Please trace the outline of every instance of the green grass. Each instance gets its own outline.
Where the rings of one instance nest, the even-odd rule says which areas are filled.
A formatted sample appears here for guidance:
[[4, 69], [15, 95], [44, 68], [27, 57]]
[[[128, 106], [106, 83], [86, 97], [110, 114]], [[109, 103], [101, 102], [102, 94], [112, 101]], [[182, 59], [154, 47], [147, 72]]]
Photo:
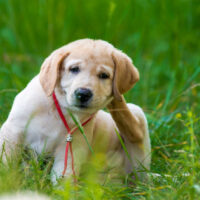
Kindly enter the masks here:
[[[47, 165], [42, 157], [38, 160], [31, 154], [27, 160], [26, 155], [13, 159], [8, 168], [0, 164], [0, 193], [22, 190], [30, 190], [39, 191], [57, 199], [165, 199], [198, 199], [200, 194], [200, 165], [199, 161], [200, 149], [199, 145], [200, 135], [200, 54], [200, 4], [198, 0], [151, 0], [147, 1], [141, 0], [127, 0], [123, 1], [115, 0], [86, 0], [58, 0], [37, 0], [33, 1], [17, 0], [0, 0], [0, 125], [5, 121], [11, 107], [14, 96], [23, 89], [32, 77], [38, 73], [43, 60], [51, 51], [71, 41], [82, 38], [100, 38], [110, 42], [130, 56], [140, 71], [141, 79], [132, 90], [125, 95], [127, 100], [141, 106], [144, 110], [148, 118], [152, 144], [152, 158], [151, 173], [158, 173], [157, 177], [151, 175], [148, 183], [140, 183], [136, 186], [126, 187], [126, 184], [113, 183], [109, 177], [109, 173], [105, 174], [106, 180], [103, 184], [98, 182], [99, 177], [96, 172], [105, 158], [102, 154], [98, 154], [98, 162], [92, 160], [88, 167], [91, 170], [82, 177], [80, 184], [74, 187], [67, 183], [60, 183], [58, 187], [52, 186], [49, 180], [49, 169], [51, 165], [51, 160], [46, 161]], [[21, 160], [25, 160], [25, 164], [21, 164]]]

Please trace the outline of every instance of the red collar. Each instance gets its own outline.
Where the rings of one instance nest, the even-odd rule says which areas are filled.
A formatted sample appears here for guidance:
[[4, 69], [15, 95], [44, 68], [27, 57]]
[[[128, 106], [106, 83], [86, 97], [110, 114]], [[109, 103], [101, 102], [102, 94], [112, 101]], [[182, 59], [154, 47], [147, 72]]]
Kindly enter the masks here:
[[[69, 148], [70, 148], [72, 163], [72, 169], [74, 177], [75, 182], [76, 181], [75, 176], [74, 164], [74, 160], [72, 148], [72, 134], [79, 128], [77, 127], [72, 130], [70, 128], [64, 116], [58, 101], [56, 97], [55, 92], [53, 92], [53, 98], [56, 108], [61, 119], [64, 125], [67, 130], [67, 134], [68, 132], [66, 139], [66, 143], [67, 141], [66, 145], [65, 154], [64, 169], [62, 173], [63, 177], [65, 173], [67, 168], [68, 154]], [[81, 124], [83, 126], [87, 124], [93, 117], [93, 115], [91, 116], [85, 121]]]

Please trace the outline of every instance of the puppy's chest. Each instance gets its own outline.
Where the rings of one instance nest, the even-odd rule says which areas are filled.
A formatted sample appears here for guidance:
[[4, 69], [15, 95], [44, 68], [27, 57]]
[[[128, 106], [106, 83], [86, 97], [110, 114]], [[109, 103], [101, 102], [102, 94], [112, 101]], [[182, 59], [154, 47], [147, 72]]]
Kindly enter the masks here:
[[[26, 132], [25, 143], [26, 144], [36, 151], [36, 152], [40, 154], [42, 152], [53, 153], [56, 149], [56, 148], [64, 143], [67, 135], [67, 131], [62, 121], [58, 115], [56, 115], [58, 114], [53, 112], [50, 112], [46, 113], [40, 113], [40, 114], [36, 116], [31, 118], [27, 126]], [[83, 144], [83, 137], [81, 133], [78, 130], [73, 133], [73, 142], [76, 147], [76, 145], [77, 144], [79, 147], [82, 142]], [[92, 128], [91, 124], [86, 124], [88, 125], [84, 126], [84, 130], [87, 134], [88, 140], [91, 141], [92, 139]], [[75, 125], [73, 121], [69, 116], [65, 116], [65, 117], [70, 128], [72, 129], [76, 126]]]

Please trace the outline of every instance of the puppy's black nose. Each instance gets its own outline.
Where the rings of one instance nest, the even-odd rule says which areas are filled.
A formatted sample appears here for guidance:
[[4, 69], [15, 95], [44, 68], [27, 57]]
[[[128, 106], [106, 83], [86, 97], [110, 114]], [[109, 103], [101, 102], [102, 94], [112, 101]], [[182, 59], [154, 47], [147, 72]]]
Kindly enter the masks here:
[[77, 88], [79, 89], [75, 90], [75, 95], [77, 100], [81, 103], [85, 103], [87, 102], [92, 98], [93, 94], [91, 90], [86, 88]]

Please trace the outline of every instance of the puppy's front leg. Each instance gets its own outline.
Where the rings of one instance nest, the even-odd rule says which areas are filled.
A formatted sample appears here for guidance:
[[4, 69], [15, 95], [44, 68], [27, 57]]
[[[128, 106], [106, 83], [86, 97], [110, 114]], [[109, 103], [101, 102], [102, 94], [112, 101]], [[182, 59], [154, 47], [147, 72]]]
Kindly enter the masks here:
[[[58, 146], [55, 152], [54, 157], [55, 157], [53, 166], [51, 172], [51, 180], [54, 185], [58, 183], [57, 182], [58, 179], [63, 177], [64, 164], [65, 154], [65, 150], [66, 144], [64, 141], [62, 144]], [[70, 167], [71, 165], [71, 158], [69, 154], [68, 159], [68, 166], [66, 170], [66, 172], [64, 176], [70, 176], [72, 173], [72, 171]]]
[[2, 155], [2, 159], [4, 163], [5, 162], [8, 160], [5, 158], [9, 158], [11, 155], [11, 153], [16, 153], [16, 148], [17, 144], [19, 144], [22, 138], [21, 138], [23, 131], [19, 126], [15, 126], [15, 124], [11, 121], [7, 120], [3, 125], [0, 130], [0, 155]]
[[[62, 144], [58, 146], [55, 152], [54, 157], [55, 157], [54, 162], [51, 173], [51, 180], [54, 185], [57, 184], [57, 180], [61, 178], [63, 178], [67, 179], [72, 177], [73, 176], [72, 165], [72, 161], [71, 157], [70, 150], [68, 152], [67, 167], [65, 173], [63, 174], [65, 164], [66, 142], [63, 142]], [[76, 161], [75, 170], [77, 176], [77, 172], [78, 174], [79, 168], [77, 163]], [[73, 149], [73, 153], [74, 155], [74, 151]]]
[[132, 113], [128, 107], [124, 98], [125, 97], [122, 97], [122, 101], [119, 101], [114, 99], [108, 106], [108, 108], [121, 134], [122, 132], [126, 136], [130, 142], [135, 143], [142, 142], [144, 138], [144, 134], [145, 130], [143, 130], [143, 125], [141, 121], [137, 118]]

